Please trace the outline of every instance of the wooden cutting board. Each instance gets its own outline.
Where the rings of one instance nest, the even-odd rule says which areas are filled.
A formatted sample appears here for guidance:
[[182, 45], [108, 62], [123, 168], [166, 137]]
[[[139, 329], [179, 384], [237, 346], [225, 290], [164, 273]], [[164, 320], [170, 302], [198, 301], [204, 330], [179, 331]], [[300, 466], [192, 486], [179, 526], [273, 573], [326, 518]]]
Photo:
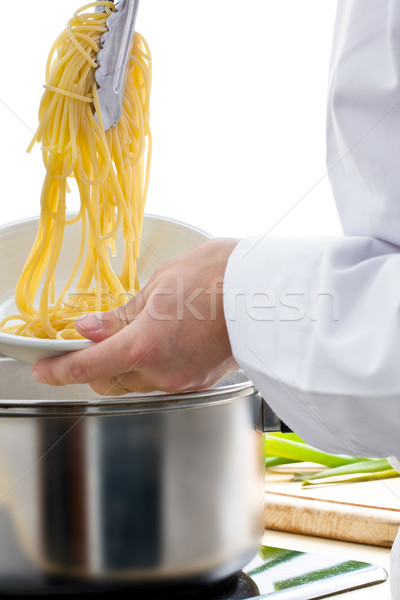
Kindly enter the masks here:
[[292, 475], [291, 470], [283, 470], [278, 472], [268, 471], [266, 475], [265, 512], [265, 528], [277, 530], [387, 547], [392, 545], [400, 525], [400, 478], [348, 484], [302, 487], [300, 483], [289, 481]]

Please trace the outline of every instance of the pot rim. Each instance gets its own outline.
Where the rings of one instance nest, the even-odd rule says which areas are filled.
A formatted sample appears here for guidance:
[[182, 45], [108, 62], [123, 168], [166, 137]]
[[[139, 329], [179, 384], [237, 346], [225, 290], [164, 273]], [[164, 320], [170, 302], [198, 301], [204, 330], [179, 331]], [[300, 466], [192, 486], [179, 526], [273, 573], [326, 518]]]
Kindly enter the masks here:
[[64, 414], [68, 416], [85, 415], [89, 416], [134, 414], [164, 411], [190, 409], [214, 405], [224, 404], [254, 395], [255, 391], [253, 384], [249, 381], [243, 381], [238, 383], [211, 388], [203, 391], [186, 392], [170, 394], [161, 392], [152, 394], [84, 399], [0, 399], [0, 417], [29, 416], [60, 416]]

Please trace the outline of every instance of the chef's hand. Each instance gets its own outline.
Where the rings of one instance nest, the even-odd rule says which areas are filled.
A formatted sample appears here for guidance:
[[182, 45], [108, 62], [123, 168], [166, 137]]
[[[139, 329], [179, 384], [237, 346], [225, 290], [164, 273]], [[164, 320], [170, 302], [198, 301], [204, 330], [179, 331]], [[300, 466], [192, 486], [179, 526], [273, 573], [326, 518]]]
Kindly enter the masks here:
[[236, 370], [237, 366], [233, 358], [224, 317], [222, 287], [227, 261], [238, 241], [233, 239], [216, 239], [204, 243], [167, 263], [157, 270], [143, 289], [126, 304], [113, 311], [85, 317], [76, 322], [76, 328], [81, 335], [97, 343], [91, 347], [55, 358], [43, 359], [35, 364], [32, 372], [37, 381], [54, 385], [89, 383], [96, 392], [105, 395], [119, 395], [131, 392], [145, 393], [156, 390], [170, 392], [206, 389], [218, 382], [222, 377]]

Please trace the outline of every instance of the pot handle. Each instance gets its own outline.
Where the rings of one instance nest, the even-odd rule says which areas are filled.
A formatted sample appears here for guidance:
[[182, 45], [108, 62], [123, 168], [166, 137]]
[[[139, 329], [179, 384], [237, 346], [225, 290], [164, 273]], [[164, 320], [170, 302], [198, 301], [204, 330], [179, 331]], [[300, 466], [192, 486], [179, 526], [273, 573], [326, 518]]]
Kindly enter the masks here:
[[255, 426], [257, 431], [266, 433], [279, 431], [283, 433], [291, 432], [292, 430], [283, 422], [279, 418], [270, 407], [267, 401], [263, 398], [259, 392], [255, 392], [253, 399], [254, 401], [254, 406]]

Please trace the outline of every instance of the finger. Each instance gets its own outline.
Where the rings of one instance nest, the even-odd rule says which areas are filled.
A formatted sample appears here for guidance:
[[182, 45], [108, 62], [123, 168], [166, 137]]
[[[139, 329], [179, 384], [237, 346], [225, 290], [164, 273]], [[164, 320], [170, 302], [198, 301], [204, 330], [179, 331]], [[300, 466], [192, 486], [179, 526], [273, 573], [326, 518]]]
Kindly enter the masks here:
[[142, 328], [137, 325], [141, 317], [114, 335], [95, 345], [80, 351], [68, 353], [59, 357], [39, 360], [33, 367], [32, 374], [38, 382], [54, 385], [77, 384], [88, 383], [110, 378], [141, 368], [144, 362], [149, 360], [157, 342], [150, 343], [147, 336], [141, 332]]
[[91, 388], [97, 393], [104, 396], [118, 396], [135, 393], [143, 394], [155, 391], [158, 389], [154, 382], [149, 381], [140, 371], [134, 371], [133, 372], [90, 383]]
[[142, 311], [146, 302], [147, 296], [146, 286], [125, 304], [113, 310], [93, 315], [87, 315], [75, 321], [75, 327], [78, 332], [86, 338], [95, 342], [99, 342], [113, 335], [132, 322]]

